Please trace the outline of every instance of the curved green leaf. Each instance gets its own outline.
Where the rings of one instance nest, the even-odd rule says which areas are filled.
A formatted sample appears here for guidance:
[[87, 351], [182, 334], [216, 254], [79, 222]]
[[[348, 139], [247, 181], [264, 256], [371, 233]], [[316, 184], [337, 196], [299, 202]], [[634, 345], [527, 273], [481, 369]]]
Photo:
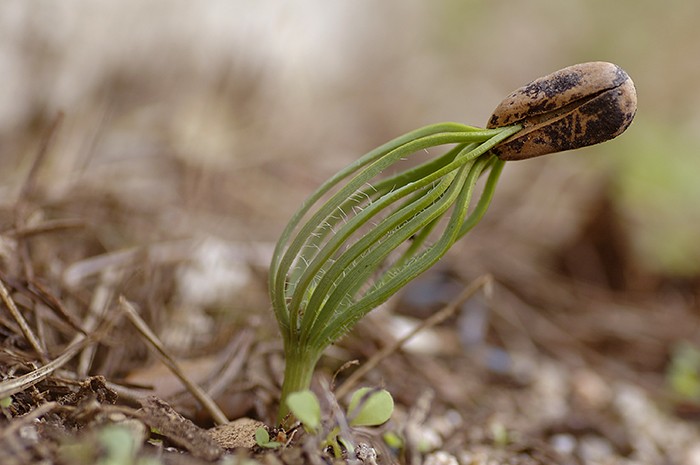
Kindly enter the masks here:
[[393, 412], [394, 404], [393, 399], [390, 393], [383, 389], [376, 389], [365, 387], [357, 390], [353, 394], [347, 410], [349, 419], [350, 426], [377, 426], [389, 420]]
[[314, 393], [309, 390], [305, 390], [292, 393], [287, 397], [287, 405], [289, 409], [293, 414], [304, 426], [308, 431], [317, 432], [320, 427], [321, 414], [319, 402]]

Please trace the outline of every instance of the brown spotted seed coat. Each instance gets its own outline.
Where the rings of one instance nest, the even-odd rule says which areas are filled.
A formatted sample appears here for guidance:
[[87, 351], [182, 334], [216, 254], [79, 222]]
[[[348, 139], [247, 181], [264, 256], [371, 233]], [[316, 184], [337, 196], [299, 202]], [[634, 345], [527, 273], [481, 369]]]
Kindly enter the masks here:
[[522, 123], [524, 129], [494, 147], [491, 152], [503, 160], [521, 160], [551, 153], [583, 147], [607, 141], [621, 134], [631, 123], [636, 112], [637, 98], [633, 82], [624, 70], [614, 64], [603, 62], [591, 62], [571, 66], [542, 77], [515, 91], [494, 110], [487, 127], [493, 128]]

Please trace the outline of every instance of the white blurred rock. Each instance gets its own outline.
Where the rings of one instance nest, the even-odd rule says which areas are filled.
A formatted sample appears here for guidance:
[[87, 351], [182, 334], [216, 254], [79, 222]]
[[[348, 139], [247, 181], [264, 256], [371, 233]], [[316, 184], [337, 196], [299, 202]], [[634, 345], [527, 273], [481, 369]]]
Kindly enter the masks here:
[[186, 306], [205, 307], [230, 302], [241, 289], [248, 284], [251, 278], [251, 273], [244, 259], [237, 246], [229, 244], [217, 238], [207, 237], [192, 252], [191, 259], [179, 267], [177, 273], [177, 291], [181, 305]]
[[422, 463], [425, 465], [460, 465], [456, 458], [452, 455], [446, 452], [442, 451], [438, 451], [427, 455]]

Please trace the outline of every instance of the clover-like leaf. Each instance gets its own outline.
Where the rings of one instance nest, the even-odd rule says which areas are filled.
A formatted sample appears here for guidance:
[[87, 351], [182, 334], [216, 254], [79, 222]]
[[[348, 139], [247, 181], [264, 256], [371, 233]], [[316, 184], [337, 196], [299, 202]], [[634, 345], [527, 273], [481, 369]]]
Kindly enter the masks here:
[[287, 405], [289, 409], [293, 414], [304, 426], [308, 431], [315, 432], [319, 430], [321, 417], [320, 405], [318, 400], [314, 393], [309, 390], [305, 390], [292, 393], [287, 398]]
[[275, 441], [270, 440], [269, 432], [263, 427], [258, 427], [255, 432], [255, 440], [257, 445], [264, 448], [272, 449], [280, 447], [282, 443]]
[[383, 389], [375, 389], [366, 387], [356, 390], [351, 398], [347, 411], [350, 419], [349, 424], [352, 426], [376, 426], [388, 421], [393, 412], [394, 404], [393, 399], [390, 393]]

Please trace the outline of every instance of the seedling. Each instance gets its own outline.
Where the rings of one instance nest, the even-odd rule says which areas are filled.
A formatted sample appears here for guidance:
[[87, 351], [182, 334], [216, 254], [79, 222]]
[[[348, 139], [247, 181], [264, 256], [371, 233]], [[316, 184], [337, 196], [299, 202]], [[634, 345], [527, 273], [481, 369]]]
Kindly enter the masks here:
[[[288, 408], [291, 412], [300, 422], [306, 431], [313, 434], [325, 434], [325, 438], [322, 443], [322, 448], [331, 448], [336, 458], [342, 456], [342, 449], [353, 450], [354, 446], [349, 438], [341, 436], [341, 426], [336, 423], [326, 421], [324, 425], [319, 402], [315, 395], [309, 390], [291, 393], [287, 399]], [[362, 427], [379, 426], [390, 419], [394, 406], [393, 399], [388, 391], [381, 389], [374, 389], [365, 387], [359, 389], [353, 393], [345, 415], [348, 425], [352, 427]]]
[[[282, 421], [288, 413], [288, 398], [293, 393], [308, 389], [316, 363], [326, 347], [348, 332], [356, 322], [438, 261], [456, 241], [472, 229], [484, 215], [493, 196], [495, 187], [506, 160], [523, 159], [598, 143], [616, 137], [629, 126], [636, 110], [636, 94], [631, 79], [618, 67], [608, 63], [588, 63], [567, 68], [539, 79], [516, 91], [498, 106], [486, 130], [456, 123], [434, 124], [405, 134], [369, 152], [327, 180], [304, 202], [283, 231], [274, 252], [269, 275], [269, 290], [276, 318], [283, 338], [286, 363], [278, 420]], [[435, 156], [427, 161], [402, 169], [402, 161], [428, 151]], [[470, 208], [478, 179], [487, 176], [476, 205]]]
[[275, 449], [281, 447], [282, 443], [278, 441], [271, 440], [269, 433], [266, 428], [262, 427], [258, 427], [255, 432], [255, 440], [257, 445], [263, 448], [271, 449]]

